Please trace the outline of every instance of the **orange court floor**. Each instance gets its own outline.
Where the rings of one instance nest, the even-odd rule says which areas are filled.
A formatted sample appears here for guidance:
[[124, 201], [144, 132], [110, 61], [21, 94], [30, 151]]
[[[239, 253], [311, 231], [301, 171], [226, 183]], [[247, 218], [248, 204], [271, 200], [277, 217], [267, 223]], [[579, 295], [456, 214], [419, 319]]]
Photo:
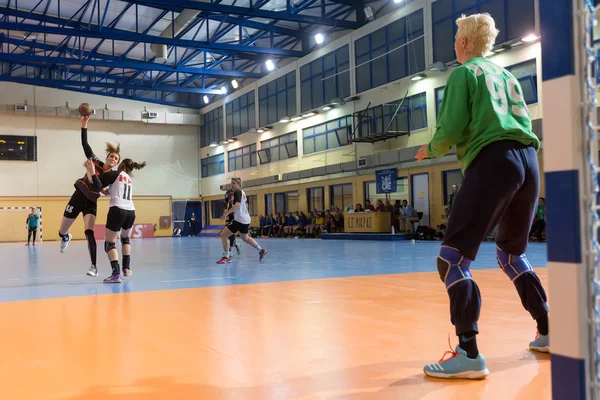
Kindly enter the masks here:
[[[234, 399], [245, 400], [292, 399], [296, 400], [475, 399], [550, 399], [550, 356], [528, 351], [528, 343], [535, 335], [535, 323], [522, 307], [513, 284], [495, 264], [495, 247], [485, 242], [472, 269], [483, 299], [478, 343], [491, 374], [483, 381], [449, 381], [424, 377], [422, 366], [439, 360], [448, 348], [448, 336], [454, 348], [457, 339], [449, 319], [449, 300], [434, 266], [440, 242], [377, 242], [268, 239], [260, 242], [269, 252], [261, 263], [255, 250], [247, 246], [227, 266], [214, 263], [221, 255], [220, 241], [210, 238], [168, 238], [133, 240], [132, 266], [134, 274], [120, 284], [104, 285], [101, 280], [110, 273], [105, 253], [98, 254], [101, 277], [85, 277], [89, 261], [85, 243], [72, 242], [64, 255], [59, 253], [57, 243], [45, 243], [30, 249], [22, 245], [0, 246], [0, 335], [5, 347], [0, 364], [0, 399], [86, 399]], [[530, 245], [530, 259], [544, 284], [547, 280], [544, 244]]]

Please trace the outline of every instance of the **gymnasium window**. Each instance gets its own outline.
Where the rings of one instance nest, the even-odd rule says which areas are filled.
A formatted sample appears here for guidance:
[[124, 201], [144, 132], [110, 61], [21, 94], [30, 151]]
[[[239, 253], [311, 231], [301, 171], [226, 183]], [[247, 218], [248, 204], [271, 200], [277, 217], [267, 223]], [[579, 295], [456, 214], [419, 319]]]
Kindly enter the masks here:
[[435, 89], [436, 107], [436, 117], [439, 116], [439, 113], [443, 99], [445, 90], [445, 86], [443, 87], [442, 87]]
[[272, 194], [268, 193], [270, 194], [265, 194], [265, 216], [268, 216], [274, 213], [273, 212]]
[[222, 106], [208, 112], [203, 115], [203, 125], [201, 129], [201, 147], [205, 147], [209, 146], [212, 142], [219, 143], [223, 138], [222, 134], [223, 130], [223, 110]]
[[533, 32], [535, 27], [534, 0], [439, 0], [432, 3], [432, 26], [433, 48], [433, 61], [449, 62], [455, 60], [454, 43], [457, 27], [455, 22], [462, 14], [469, 15], [480, 13], [489, 13], [495, 20], [496, 26], [500, 32], [496, 40], [498, 44], [523, 37]]
[[296, 71], [294, 70], [288, 74], [259, 87], [258, 91], [259, 97], [259, 126], [265, 126], [280, 121], [284, 116], [291, 117], [297, 115], [296, 100]]
[[303, 153], [304, 155], [344, 146], [349, 144], [349, 136], [352, 125], [352, 119], [347, 116], [311, 127], [303, 129]]
[[212, 200], [211, 203], [212, 218], [215, 219], [219, 219], [224, 213], [224, 201], [220, 200]]
[[311, 188], [307, 189], [308, 207], [308, 211], [311, 212], [314, 208], [318, 211], [324, 211], [324, 187], [317, 187], [315, 188]]
[[201, 160], [201, 177], [203, 178], [225, 173], [224, 153], [216, 155], [205, 158]]
[[257, 195], [250, 195], [252, 196], [247, 196], [247, 200], [248, 210], [250, 216], [257, 216], [258, 214], [258, 210], [257, 212], [258, 206], [257, 199]]
[[299, 210], [298, 197], [298, 191], [290, 191], [292, 192], [275, 193], [275, 204], [276, 212], [281, 213], [294, 212]]
[[342, 99], [346, 97], [350, 96], [349, 45], [346, 45], [338, 49], [305, 65], [300, 68], [301, 94], [301, 112], [305, 112], [311, 110], [329, 103], [336, 98]]
[[[408, 177], [397, 177], [397, 187], [396, 191], [389, 194], [390, 201], [393, 206], [396, 200], [408, 200], [409, 195], [408, 186]], [[386, 196], [385, 194], [377, 194], [376, 189], [376, 181], [369, 181], [364, 183], [365, 201], [368, 200], [375, 206], [376, 201], [380, 199], [385, 202]]]
[[257, 166], [257, 155], [256, 144], [250, 144], [252, 145], [245, 146], [228, 152], [228, 158], [229, 172], [252, 167]]
[[297, 132], [293, 132], [267, 140], [261, 141], [261, 148], [258, 152], [258, 156], [261, 164], [265, 164], [297, 157], [298, 153], [297, 148]]
[[533, 104], [538, 102], [537, 87], [537, 79], [536, 60], [533, 59], [511, 66], [505, 68], [512, 73], [519, 82], [523, 90], [523, 94], [526, 104]]
[[[346, 206], [353, 205], [352, 183], [345, 184], [335, 185], [330, 186], [330, 190], [331, 206], [340, 208], [342, 211]], [[333, 212], [333, 210], [330, 211]]]
[[462, 183], [463, 175], [460, 169], [453, 170], [443, 171], [443, 181], [444, 201], [444, 205], [447, 205], [449, 202], [449, 197], [452, 192], [452, 186], [456, 184], [459, 188]]
[[255, 101], [255, 94], [253, 90], [226, 104], [226, 121], [227, 125], [226, 130], [227, 138], [229, 138], [243, 134], [247, 132], [252, 128], [256, 128]]
[[423, 10], [420, 9], [374, 32], [355, 41], [356, 89], [358, 93], [417, 73], [425, 70], [425, 54], [423, 20]]

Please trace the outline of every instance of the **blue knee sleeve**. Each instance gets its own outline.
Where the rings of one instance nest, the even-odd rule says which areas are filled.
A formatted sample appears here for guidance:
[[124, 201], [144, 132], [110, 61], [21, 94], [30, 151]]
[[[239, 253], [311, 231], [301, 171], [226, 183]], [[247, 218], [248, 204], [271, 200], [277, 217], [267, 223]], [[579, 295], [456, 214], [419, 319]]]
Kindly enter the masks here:
[[469, 269], [472, 260], [469, 259], [463, 256], [455, 249], [443, 246], [440, 251], [438, 258], [437, 264], [440, 277], [445, 284], [447, 289], [449, 288], [458, 282], [473, 279]]
[[503, 251], [497, 247], [497, 260], [500, 267], [513, 282], [520, 276], [526, 272], [533, 270], [531, 265], [524, 254], [518, 255], [513, 255]]

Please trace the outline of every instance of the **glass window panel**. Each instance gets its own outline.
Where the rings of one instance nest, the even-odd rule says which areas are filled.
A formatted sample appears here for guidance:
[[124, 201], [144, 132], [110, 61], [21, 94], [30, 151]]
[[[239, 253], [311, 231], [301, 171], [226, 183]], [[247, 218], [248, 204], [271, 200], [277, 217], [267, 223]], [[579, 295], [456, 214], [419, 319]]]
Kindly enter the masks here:
[[340, 147], [340, 145], [338, 140], [336, 131], [331, 131], [327, 133], [327, 148], [330, 149]]
[[293, 72], [291, 72], [286, 75], [287, 85], [288, 88], [291, 88], [296, 86], [296, 75], [295, 71]]
[[283, 92], [279, 92], [277, 96], [277, 114], [279, 119], [280, 119], [284, 116], [292, 117], [295, 115], [293, 114], [291, 115], [287, 114], [286, 100], [287, 98], [286, 93], [284, 90]]
[[475, 0], [454, 0], [454, 8], [455, 12], [459, 12], [471, 7], [475, 6], [477, 1]]
[[[407, 19], [407, 31], [409, 35], [415, 33], [422, 34], [423, 28], [423, 10], [421, 9], [410, 14]], [[470, 1], [476, 1], [474, 0], [467, 0]]]
[[323, 104], [324, 100], [323, 99], [323, 82], [322, 82], [320, 77], [316, 77], [318, 78], [313, 78], [311, 87], [312, 91], [312, 99], [311, 108], [316, 107], [317, 107]]
[[357, 56], [359, 56], [363, 55], [369, 51], [369, 37], [368, 35], [364, 37], [359, 39], [355, 42], [355, 52]]
[[386, 33], [385, 28], [382, 28], [370, 34], [371, 38], [371, 50], [386, 46]]
[[313, 153], [315, 152], [314, 147], [314, 142], [313, 138], [308, 138], [303, 140], [303, 154], [308, 154]]
[[518, 38], [526, 35], [530, 33], [534, 30], [534, 1], [512, 0], [506, 0], [507, 20], [507, 33], [508, 39]]
[[315, 151], [317, 152], [322, 151], [327, 149], [327, 142], [326, 135], [322, 134], [315, 137]]
[[300, 68], [300, 77], [301, 81], [304, 81], [310, 78], [310, 63], [305, 65]]
[[506, 68], [508, 70], [518, 79], [530, 75], [534, 75], [537, 73], [536, 68], [536, 60], [530, 60], [530, 61]]
[[407, 57], [409, 61], [408, 63], [409, 67], [409, 71], [408, 75], [412, 75], [420, 72], [425, 70], [424, 41], [424, 37], [413, 42], [408, 45], [408, 53]]
[[301, 108], [302, 112], [306, 111], [311, 109], [311, 83], [312, 82], [308, 81], [301, 84]]
[[441, 23], [433, 25], [433, 37], [434, 57], [434, 61], [448, 62], [455, 59], [454, 49], [453, 45], [454, 39], [453, 25], [454, 21], [450, 20], [447, 20]]
[[[359, 93], [367, 90], [371, 88], [370, 69], [370, 64], [367, 64], [360, 66], [356, 69], [357, 91]], [[357, 64], [360, 64], [360, 60], [357, 60]], [[367, 61], [368, 59], [363, 58], [361, 59]]]
[[297, 111], [296, 106], [296, 91], [294, 86], [292, 89], [288, 89], [286, 93], [287, 101], [287, 105], [286, 114], [292, 116], [292, 115], [296, 115]]
[[405, 32], [406, 18], [402, 18], [388, 25], [388, 42], [394, 42], [398, 40], [404, 43]]
[[311, 63], [312, 75], [313, 78], [317, 75], [321, 74], [323, 71], [323, 62], [322, 58], [319, 58]]
[[277, 89], [276, 82], [277, 81], [272, 81], [267, 84], [268, 90], [268, 95], [273, 95], [275, 94]]
[[433, 21], [436, 22], [448, 17], [452, 17], [452, 0], [438, 0], [432, 4], [432, 13]]

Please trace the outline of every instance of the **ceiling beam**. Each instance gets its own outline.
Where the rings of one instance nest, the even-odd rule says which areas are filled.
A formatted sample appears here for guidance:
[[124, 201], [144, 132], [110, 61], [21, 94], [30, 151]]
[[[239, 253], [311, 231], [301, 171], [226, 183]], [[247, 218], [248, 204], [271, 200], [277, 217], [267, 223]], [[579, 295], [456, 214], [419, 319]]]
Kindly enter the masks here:
[[156, 8], [172, 10], [190, 9], [227, 14], [239, 15], [257, 18], [262, 18], [274, 20], [280, 20], [321, 25], [351, 29], [355, 29], [361, 26], [356, 22], [340, 20], [329, 18], [297, 14], [290, 13], [294, 9], [290, 9], [286, 12], [278, 12], [252, 8], [236, 6], [198, 2], [187, 0], [129, 0], [130, 2]]
[[50, 64], [73, 65], [131, 69], [157, 71], [203, 75], [220, 77], [225, 78], [251, 78], [258, 79], [264, 76], [264, 74], [256, 73], [249, 73], [241, 71], [220, 70], [181, 66], [177, 66], [139, 61], [127, 60], [111, 60], [58, 57], [54, 57], [26, 54], [27, 53], [15, 54], [0, 53], [0, 61], [15, 63], [25, 62], [30, 63], [39, 63], [41, 66], [45, 64]]
[[[248, 46], [222, 43], [211, 43], [199, 41], [169, 38], [138, 33], [111, 28], [105, 28], [100, 32], [97, 25], [92, 25], [96, 30], [71, 29], [63, 26], [59, 27], [30, 24], [4, 22], [0, 22], [0, 29], [33, 33], [40, 33], [79, 37], [146, 43], [153, 43], [207, 51], [220, 54], [240, 56], [246, 58], [250, 58], [259, 56], [300, 57], [306, 55], [303, 52], [272, 48]], [[31, 14], [30, 19], [35, 15], [35, 20], [56, 24], [56, 22], [48, 21], [43, 21], [47, 18], [55, 19], [54, 17], [50, 17], [39, 14]], [[0, 7], [0, 14], [12, 15], [15, 10]]]

